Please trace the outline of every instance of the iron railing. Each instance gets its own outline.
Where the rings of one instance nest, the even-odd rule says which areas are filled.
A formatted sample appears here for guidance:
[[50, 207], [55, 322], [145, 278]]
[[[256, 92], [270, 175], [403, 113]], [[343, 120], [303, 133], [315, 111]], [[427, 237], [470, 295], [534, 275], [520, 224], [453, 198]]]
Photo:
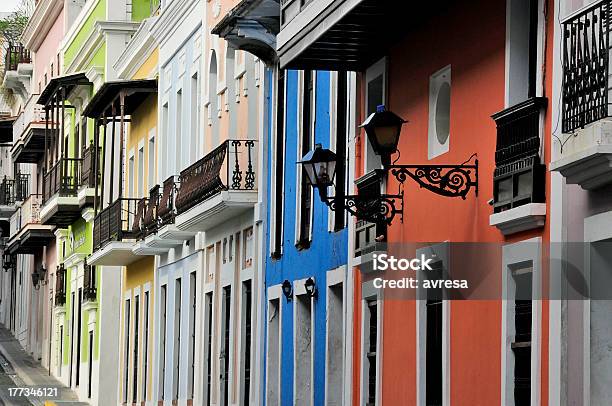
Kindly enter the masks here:
[[563, 24], [563, 75], [562, 132], [567, 133], [609, 116], [611, 112], [609, 105], [609, 95], [610, 23], [612, 0], [600, 1], [567, 20]]
[[176, 196], [175, 204], [177, 215], [184, 212], [223, 190], [257, 190], [255, 169], [257, 165], [256, 159], [257, 155], [256, 140], [227, 140], [204, 157], [181, 172], [179, 179], [180, 183]]
[[38, 100], [38, 94], [32, 94], [29, 98], [25, 105], [23, 110], [13, 124], [13, 140], [16, 141], [20, 139], [26, 130], [33, 124], [40, 124], [44, 126], [45, 122], [45, 116], [44, 109], [35, 102]]
[[144, 220], [147, 198], [119, 198], [112, 203], [98, 214], [94, 219], [93, 240], [93, 246], [94, 250], [100, 249], [102, 246], [111, 241], [122, 241], [125, 239], [134, 239], [140, 237]]
[[82, 159], [78, 158], [62, 158], [52, 166], [48, 172], [44, 174], [43, 191], [43, 197], [45, 202], [58, 193], [61, 196], [76, 196], [78, 187], [78, 178], [80, 171], [80, 167], [82, 163]]
[[16, 44], [9, 42], [7, 48], [5, 58], [5, 71], [16, 71], [19, 64], [22, 63], [31, 63], [30, 53], [23, 45], [18, 43]]
[[40, 224], [40, 214], [41, 198], [40, 194], [32, 194], [27, 198], [25, 199], [21, 205], [10, 218], [10, 233], [11, 237], [15, 235], [24, 227], [29, 224]]
[[[82, 161], [79, 167], [79, 173], [78, 186], [91, 188], [95, 187], [95, 163], [96, 159], [99, 159], [101, 149], [102, 148], [98, 147], [98, 154], [93, 153], [94, 149], [93, 140], [88, 148], [84, 149], [82, 157]], [[99, 170], [98, 172], [98, 182], [100, 182]]]
[[25, 200], [29, 195], [29, 174], [25, 174], [17, 173], [14, 180], [5, 176], [0, 183], [0, 205], [12, 205], [19, 201]]
[[84, 300], [92, 302], [97, 300], [96, 276], [95, 273], [96, 267], [85, 263], [84, 266], [84, 273], [83, 296]]
[[497, 144], [495, 156], [494, 185], [494, 212], [499, 212], [529, 203], [544, 202], [544, 181], [545, 167], [541, 164], [540, 153], [540, 121], [541, 113], [546, 105], [546, 98], [531, 98], [519, 104], [502, 111], [492, 116], [497, 126]]
[[147, 205], [143, 221], [142, 233], [142, 237], [145, 237], [156, 232], [159, 226], [158, 219], [158, 214], [160, 199], [160, 192], [159, 194], [160, 186], [156, 184], [150, 191]]
[[55, 306], [61, 306], [65, 305], [66, 301], [66, 288], [65, 283], [66, 275], [66, 271], [63, 264], [61, 264], [57, 267], [56, 272], [55, 297]]

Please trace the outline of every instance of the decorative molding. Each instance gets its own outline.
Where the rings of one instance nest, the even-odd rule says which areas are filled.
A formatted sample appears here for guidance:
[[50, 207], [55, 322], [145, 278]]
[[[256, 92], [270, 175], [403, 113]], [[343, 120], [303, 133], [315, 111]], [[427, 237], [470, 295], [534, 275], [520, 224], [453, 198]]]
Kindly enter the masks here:
[[151, 30], [158, 17], [154, 16], [143, 21], [138, 29], [135, 33], [123, 52], [119, 57], [113, 66], [120, 78], [125, 79], [129, 79], [133, 77], [136, 72], [149, 57], [158, 46], [157, 42], [151, 34]]
[[64, 259], [63, 263], [66, 268], [69, 268], [77, 265], [82, 262], [83, 262], [87, 255], [88, 254], [82, 253], [77, 253], [72, 253], [71, 255]]
[[24, 46], [32, 52], [37, 52], [39, 48], [61, 12], [64, 6], [64, 0], [41, 0], [37, 5], [22, 35], [21, 39]]
[[54, 232], [55, 235], [58, 240], [58, 242], [61, 242], [62, 239], [66, 239], [68, 237], [69, 233], [68, 229], [62, 228], [57, 228]]
[[163, 8], [161, 13], [154, 23], [150, 30], [151, 34], [157, 41], [160, 46], [162, 46], [168, 41], [169, 41], [172, 35], [180, 26], [184, 16], [188, 15], [192, 9], [195, 9], [199, 2], [198, 0], [173, 0], [167, 7]]
[[92, 222], [95, 216], [95, 212], [94, 212], [93, 208], [87, 208], [83, 210], [82, 211], [81, 216], [87, 223]]
[[[94, 27], [80, 48], [80, 51], [65, 69], [66, 73], [73, 73], [84, 67], [93, 57], [97, 51], [103, 44], [106, 35], [131, 35], [139, 28], [140, 22], [122, 21], [97, 21], [94, 25]], [[63, 47], [61, 51], [65, 52], [67, 48]]]

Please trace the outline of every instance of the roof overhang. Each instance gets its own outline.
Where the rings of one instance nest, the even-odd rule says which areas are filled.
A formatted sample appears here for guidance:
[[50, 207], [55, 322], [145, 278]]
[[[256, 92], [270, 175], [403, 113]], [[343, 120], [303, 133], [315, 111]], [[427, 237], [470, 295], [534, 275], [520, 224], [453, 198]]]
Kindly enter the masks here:
[[276, 36], [280, 29], [280, 7], [279, 0], [244, 0], [225, 15], [225, 16], [212, 30], [212, 34], [216, 34], [225, 39], [236, 49], [244, 50], [255, 55], [264, 61], [271, 62], [276, 60]]
[[[84, 116], [92, 118], [103, 118], [108, 110], [107, 118], [113, 115], [109, 110], [112, 105], [117, 101], [117, 99], [123, 97], [124, 103], [124, 115], [131, 115], [144, 101], [148, 96], [158, 91], [158, 86], [157, 79], [140, 79], [136, 80], [120, 80], [105, 82], [95, 94], [83, 112]], [[117, 110], [115, 115], [120, 114]]]
[[37, 103], [41, 105], [48, 105], [52, 101], [55, 94], [62, 88], [66, 90], [66, 98], [77, 86], [93, 86], [93, 84], [87, 77], [84, 72], [77, 73], [60, 76], [51, 79], [39, 97]]

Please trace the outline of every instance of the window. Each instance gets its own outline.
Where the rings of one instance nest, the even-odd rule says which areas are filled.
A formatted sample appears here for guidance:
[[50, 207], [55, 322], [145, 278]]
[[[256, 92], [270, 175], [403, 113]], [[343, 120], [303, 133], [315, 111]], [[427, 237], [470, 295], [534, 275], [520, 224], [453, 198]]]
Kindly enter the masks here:
[[[309, 70], [305, 70], [302, 75], [303, 79], [302, 84], [302, 120], [297, 159], [299, 160], [312, 149], [314, 138], [314, 121], [316, 117], [315, 76], [316, 74]], [[298, 188], [299, 192], [295, 195], [298, 197], [298, 225], [296, 246], [300, 249], [309, 248], [311, 240], [312, 210], [312, 198], [313, 192], [312, 188], [309, 184], [305, 168], [302, 167], [300, 175], [298, 177]]]
[[365, 352], [363, 372], [364, 374], [364, 384], [363, 393], [366, 406], [376, 406], [377, 402], [377, 363], [378, 341], [378, 304], [376, 299], [372, 298], [364, 301], [364, 336], [364, 341], [363, 346]]
[[82, 315], [82, 303], [83, 301], [82, 288], [79, 288], [78, 291], [77, 316], [77, 335], [76, 339], [77, 343], [76, 356], [76, 369], [75, 386], [79, 387], [80, 381], [80, 376], [81, 354], [81, 337]]
[[450, 135], [451, 72], [451, 67], [449, 65], [430, 76], [429, 87], [429, 113], [428, 136], [428, 158], [432, 159], [449, 151]]
[[128, 168], [128, 172], [130, 181], [129, 182], [129, 189], [130, 197], [136, 197], [135, 192], [135, 182], [136, 184], [135, 177], [135, 160], [133, 154], [129, 157]]
[[138, 197], [142, 197], [145, 195], [144, 192], [144, 146], [143, 146], [139, 148], [138, 153]]
[[294, 296], [295, 300], [294, 308], [295, 314], [294, 329], [294, 354], [295, 360], [293, 364], [300, 367], [294, 369], [294, 396], [296, 405], [311, 405], [313, 401], [312, 382], [313, 352], [312, 354], [313, 345], [312, 322], [313, 324], [312, 311], [312, 299], [304, 290], [304, 294], [298, 294]]
[[160, 370], [159, 377], [159, 391], [158, 395], [160, 400], [164, 400], [165, 388], [165, 374], [166, 352], [166, 341], [167, 319], [167, 285], [161, 285], [160, 294], [160, 311], [161, 315], [160, 332], [160, 337], [158, 350], [160, 355], [160, 362], [159, 366]]
[[176, 128], [174, 140], [175, 140], [174, 144], [176, 149], [175, 164], [175, 172], [180, 172], [180, 165], [184, 162], [182, 154], [182, 150], [185, 146], [183, 140], [182, 128], [183, 116], [183, 97], [182, 90], [178, 90], [176, 98], [176, 111], [175, 122]]
[[[433, 289], [427, 289], [426, 310], [426, 333], [425, 359], [426, 375], [426, 406], [435, 406], [442, 405], [443, 371], [442, 343], [443, 337], [443, 304], [442, 289]], [[426, 278], [435, 280], [443, 277], [441, 267], [433, 267], [434, 271], [430, 271]]]
[[244, 261], [243, 268], [248, 268], [252, 266], [253, 262], [253, 251], [254, 247], [253, 246], [254, 243], [253, 238], [253, 227], [248, 227], [250, 228], [245, 229], [243, 233], [243, 239], [244, 237], [243, 246], [244, 251], [243, 256]]
[[177, 400], [179, 396], [180, 366], [181, 328], [181, 279], [179, 278], [175, 280], [174, 303], [174, 335], [173, 358], [173, 380], [174, 400]]
[[276, 82], [276, 115], [274, 167], [274, 194], [272, 199], [274, 207], [274, 211], [272, 241], [272, 248], [271, 253], [272, 257], [278, 259], [282, 253], [283, 223], [284, 187], [284, 159], [285, 147], [284, 143], [285, 133], [285, 71], [278, 69], [278, 76]]
[[225, 286], [222, 291], [222, 318], [223, 322], [222, 327], [222, 335], [221, 352], [220, 356], [221, 362], [221, 392], [222, 406], [229, 406], [229, 396], [230, 362], [230, 340], [231, 318], [231, 286]]
[[532, 266], [523, 266], [510, 271], [515, 285], [515, 294], [514, 301], [509, 303], [511, 303], [514, 322], [514, 337], [510, 345], [514, 356], [514, 368], [513, 372], [514, 388], [514, 405], [531, 405], [531, 365], [532, 315], [533, 311], [532, 298], [533, 269]]
[[196, 273], [192, 272], [190, 275], [189, 287], [190, 291], [189, 326], [189, 359], [188, 363], [190, 370], [189, 369], [188, 392], [188, 398], [192, 400], [194, 396], [195, 360], [195, 344], [196, 334], [195, 330], [196, 304]]
[[[349, 100], [347, 90], [347, 86], [348, 76], [346, 71], [339, 71], [337, 79], [335, 119], [335, 138], [333, 142], [338, 164], [336, 167], [335, 186], [335, 194], [342, 202], [346, 192], [346, 184], [347, 162], [346, 156], [347, 142], [347, 113]], [[344, 211], [333, 211], [333, 231], [339, 231], [345, 227], [345, 216]]]
[[[387, 95], [386, 91], [387, 79], [387, 61], [384, 57], [366, 70], [366, 117], [375, 112], [379, 105], [385, 105]], [[363, 131], [365, 139], [364, 143], [365, 147], [365, 172], [367, 173], [375, 169], [379, 169], [382, 166], [380, 157], [374, 153], [372, 145]]]
[[155, 128], [150, 130], [148, 144], [148, 186], [150, 190], [156, 183], [155, 178]]
[[508, 69], [507, 108], [536, 95], [537, 72], [538, 26], [538, 0], [512, 0], [508, 3], [510, 8], [507, 20], [508, 27], [507, 31], [509, 38], [507, 42], [508, 62]]
[[89, 330], [88, 339], [88, 376], [87, 395], [88, 399], [92, 397], [92, 385], [93, 365], [93, 356], [94, 336], [94, 332]]
[[138, 364], [139, 360], [138, 356], [139, 344], [139, 324], [140, 298], [137, 294], [134, 299], [134, 323], [133, 327], [134, 331], [133, 356], [133, 361], [132, 359], [133, 367], [132, 392], [132, 402], [137, 403], [138, 382]]
[[123, 398], [123, 402], [126, 403], [128, 402], [129, 376], [129, 356], [130, 334], [130, 299], [126, 299], [124, 306], [124, 332], [125, 336], [124, 345], [124, 377]]
[[270, 406], [280, 406], [280, 348], [281, 344], [280, 337], [281, 328], [280, 319], [280, 298], [275, 298], [268, 301], [267, 324], [268, 322], [267, 346], [266, 357], [267, 355], [266, 388], [266, 404]]
[[205, 346], [206, 372], [205, 376], [206, 376], [204, 397], [206, 400], [206, 405], [211, 404], [212, 380], [212, 333], [213, 321], [212, 323], [213, 315], [212, 311], [213, 301], [213, 292], [209, 292], [205, 294], [204, 302], [205, 310], [205, 316], [204, 320], [205, 326], [204, 336], [205, 340]]
[[191, 78], [191, 87], [190, 91], [191, 97], [191, 127], [192, 125], [190, 148], [190, 163], [194, 162], [198, 159], [199, 153], [198, 147], [200, 114], [200, 96], [198, 75], [196, 72]]
[[141, 399], [144, 403], [147, 399], [148, 377], [149, 345], [149, 316], [150, 296], [150, 292], [146, 291], [144, 294], [144, 299], [143, 332], [143, 360], [142, 383], [142, 392]]
[[[175, 139], [170, 136], [169, 117], [169, 109], [167, 101], [162, 107], [162, 127], [164, 131], [164, 135], [166, 142], [165, 146], [165, 150], [160, 150], [160, 164], [162, 167], [160, 171], [162, 175], [162, 179], [172, 174], [172, 170], [170, 167], [170, 163], [173, 159], [171, 155], [170, 140]], [[164, 155], [168, 159], [163, 159]]]
[[327, 298], [327, 339], [326, 352], [327, 356], [326, 361], [326, 405], [339, 405], [343, 404], [343, 398], [344, 386], [343, 382], [344, 368], [344, 355], [345, 347], [344, 338], [345, 334], [344, 329], [344, 299], [343, 284], [339, 283], [328, 287]]
[[250, 405], [251, 369], [252, 323], [252, 299], [251, 280], [247, 280], [242, 283], [242, 321], [241, 325], [242, 335], [242, 349], [241, 353], [243, 356], [242, 366], [241, 370], [243, 375], [242, 380], [242, 405]]

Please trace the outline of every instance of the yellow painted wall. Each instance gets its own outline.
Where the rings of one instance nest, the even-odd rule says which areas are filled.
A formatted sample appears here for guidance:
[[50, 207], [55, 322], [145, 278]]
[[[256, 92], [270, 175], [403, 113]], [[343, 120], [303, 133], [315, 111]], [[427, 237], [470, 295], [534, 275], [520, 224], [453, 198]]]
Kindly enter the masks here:
[[133, 75], [132, 79], [142, 79], [153, 78], [157, 76], [157, 67], [158, 63], [159, 53], [158, 49], [155, 49], [151, 54], [142, 64], [135, 74]]
[[[138, 183], [138, 178], [139, 156], [138, 151], [140, 146], [144, 146], [144, 174], [143, 178], [144, 188], [144, 196], [136, 196], [141, 197], [148, 196], [148, 191], [153, 185], [149, 185], [148, 178], [148, 169], [149, 159], [156, 160], [155, 156], [149, 158], [148, 153], [149, 134], [154, 130], [156, 137], [157, 115], [157, 94], [152, 94], [139, 106], [132, 116], [129, 133], [127, 139], [127, 150], [125, 167], [128, 172], [127, 174], [126, 187], [128, 191], [132, 190], [132, 182], [135, 186], [134, 191], [138, 192], [140, 186]], [[132, 152], [134, 153], [134, 173], [129, 173], [129, 159]]]

